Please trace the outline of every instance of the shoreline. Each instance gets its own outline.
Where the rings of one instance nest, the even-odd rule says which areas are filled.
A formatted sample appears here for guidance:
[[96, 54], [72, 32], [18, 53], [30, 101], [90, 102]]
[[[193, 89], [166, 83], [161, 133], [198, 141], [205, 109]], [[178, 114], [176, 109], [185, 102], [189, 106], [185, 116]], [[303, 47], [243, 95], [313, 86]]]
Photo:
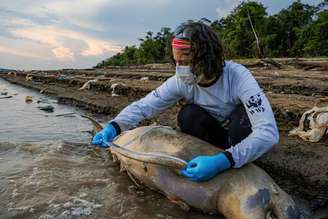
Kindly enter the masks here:
[[[255, 163], [265, 170], [284, 190], [291, 194], [322, 205], [328, 202], [328, 159], [324, 156], [328, 154], [328, 138], [324, 139], [318, 143], [305, 142], [298, 138], [287, 136], [289, 130], [297, 125], [299, 119], [303, 112], [313, 107], [316, 100], [320, 97], [328, 96], [328, 74], [324, 74], [324, 71], [314, 71], [310, 72], [293, 69], [275, 70], [265, 69], [256, 67], [251, 70], [268, 97], [272, 105], [280, 132], [280, 142], [270, 151], [259, 159]], [[17, 76], [1, 73], [0, 77], [12, 83], [43, 92], [45, 94], [58, 98], [58, 103], [72, 105], [86, 110], [95, 114], [105, 114], [104, 121], [108, 120], [114, 116], [130, 103], [140, 98], [158, 86], [173, 73], [166, 68], [158, 69], [119, 69], [91, 70], [70, 70], [70, 73], [54, 71], [43, 71], [17, 72]], [[181, 106], [179, 103], [153, 119], [144, 121], [141, 125], [148, 125], [154, 123], [176, 127], [175, 120], [176, 114]], [[87, 89], [79, 90], [86, 81], [93, 79], [98, 75], [105, 75]], [[59, 74], [67, 76], [64, 80], [58, 78]], [[143, 77], [148, 77], [148, 79], [139, 80]], [[26, 76], [32, 76], [31, 81]]]

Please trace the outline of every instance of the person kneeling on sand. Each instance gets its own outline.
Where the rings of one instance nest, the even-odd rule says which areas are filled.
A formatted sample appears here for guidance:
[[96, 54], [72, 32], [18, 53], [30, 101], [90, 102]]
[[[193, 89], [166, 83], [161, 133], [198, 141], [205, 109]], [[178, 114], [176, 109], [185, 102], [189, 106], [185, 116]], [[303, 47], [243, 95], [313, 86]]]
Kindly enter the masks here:
[[141, 120], [154, 117], [183, 98], [188, 102], [182, 107], [177, 116], [178, 126], [182, 132], [195, 136], [225, 150], [215, 155], [207, 156], [199, 156], [191, 160], [185, 168], [181, 170], [182, 175], [193, 181], [207, 181], [221, 172], [230, 168], [239, 168], [246, 164], [255, 160], [266, 152], [279, 141], [279, 134], [270, 103], [250, 71], [242, 65], [229, 61], [224, 61], [223, 47], [216, 33], [206, 23], [189, 21], [182, 24], [176, 28], [172, 42], [172, 58], [176, 68], [175, 75], [166, 80], [162, 85], [139, 100], [132, 103], [125, 108], [102, 130], [94, 136], [92, 143], [106, 148], [111, 141], [123, 131], [136, 127]]

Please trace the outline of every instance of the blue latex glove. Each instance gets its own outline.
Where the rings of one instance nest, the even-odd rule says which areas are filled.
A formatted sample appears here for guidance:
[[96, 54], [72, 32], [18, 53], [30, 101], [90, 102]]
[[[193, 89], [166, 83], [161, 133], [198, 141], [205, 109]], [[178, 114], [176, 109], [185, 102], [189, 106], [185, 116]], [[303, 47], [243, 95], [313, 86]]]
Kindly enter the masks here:
[[108, 125], [99, 132], [93, 137], [92, 144], [97, 145], [98, 145], [105, 148], [109, 147], [108, 143], [112, 142], [113, 140], [116, 136], [117, 135], [116, 130], [113, 125], [109, 123]]
[[191, 160], [184, 169], [181, 170], [181, 174], [186, 177], [192, 181], [200, 182], [202, 181], [206, 181], [212, 178], [218, 174], [219, 173], [231, 167], [231, 164], [229, 160], [224, 153], [220, 153], [212, 156], [199, 156]]

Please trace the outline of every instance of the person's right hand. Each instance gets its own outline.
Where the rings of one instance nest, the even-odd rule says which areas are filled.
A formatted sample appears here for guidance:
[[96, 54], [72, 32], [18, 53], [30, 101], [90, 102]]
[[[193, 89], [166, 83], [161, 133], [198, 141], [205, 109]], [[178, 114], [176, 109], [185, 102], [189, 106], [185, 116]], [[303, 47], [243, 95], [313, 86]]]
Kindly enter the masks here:
[[112, 142], [113, 140], [116, 136], [117, 135], [116, 130], [113, 125], [109, 123], [109, 124], [94, 136], [92, 140], [92, 144], [97, 145], [98, 145], [105, 148], [109, 147], [108, 143]]

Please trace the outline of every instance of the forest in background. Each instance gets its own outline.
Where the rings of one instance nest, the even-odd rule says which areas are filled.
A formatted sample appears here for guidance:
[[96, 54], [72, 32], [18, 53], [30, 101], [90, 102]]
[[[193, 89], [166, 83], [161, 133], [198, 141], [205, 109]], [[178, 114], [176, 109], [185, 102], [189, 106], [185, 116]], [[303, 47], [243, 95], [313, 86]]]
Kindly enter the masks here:
[[[268, 15], [264, 6], [260, 2], [252, 1], [242, 2], [227, 16], [209, 23], [209, 24], [218, 35], [223, 43], [225, 48], [225, 56], [227, 59], [240, 58], [260, 58], [269, 57], [273, 58], [282, 57], [328, 57], [328, 4], [327, 0], [322, 0], [324, 1], [316, 6], [304, 4], [300, 1], [293, 2], [288, 8], [284, 9], [273, 15]], [[100, 68], [108, 66], [142, 65], [153, 63], [164, 63], [170, 61], [169, 54], [169, 47], [173, 34], [171, 28], [167, 27], [163, 27], [155, 34], [151, 31], [147, 32], [144, 38], [139, 39], [140, 45], [126, 46], [123, 51], [97, 64], [95, 67]]]

